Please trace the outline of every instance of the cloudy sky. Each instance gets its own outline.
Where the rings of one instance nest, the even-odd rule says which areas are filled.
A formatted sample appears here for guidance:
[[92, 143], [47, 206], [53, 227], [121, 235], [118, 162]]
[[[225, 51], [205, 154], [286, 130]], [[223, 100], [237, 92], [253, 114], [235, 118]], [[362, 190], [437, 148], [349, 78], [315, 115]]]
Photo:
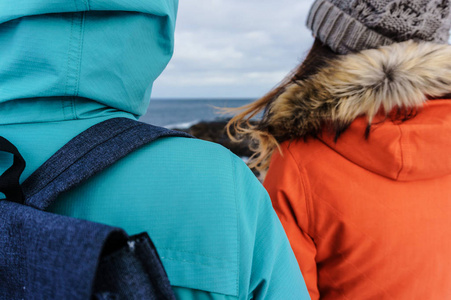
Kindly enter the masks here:
[[305, 26], [306, 15], [313, 0], [180, 0], [176, 33], [175, 53], [171, 62], [154, 85], [152, 98], [256, 98], [261, 96], [275, 85], [302, 60], [313, 41], [310, 33]]

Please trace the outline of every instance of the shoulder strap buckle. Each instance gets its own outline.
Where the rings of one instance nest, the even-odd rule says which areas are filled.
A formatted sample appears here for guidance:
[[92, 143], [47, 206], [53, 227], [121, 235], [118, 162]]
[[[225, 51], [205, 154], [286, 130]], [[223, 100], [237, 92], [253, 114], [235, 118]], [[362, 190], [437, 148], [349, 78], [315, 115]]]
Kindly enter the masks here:
[[22, 204], [24, 204], [24, 196], [19, 180], [22, 173], [25, 168], [25, 161], [20, 153], [16, 147], [6, 139], [0, 136], [0, 151], [10, 153], [14, 155], [13, 165], [5, 171], [0, 177], [0, 191], [6, 196], [6, 200]]

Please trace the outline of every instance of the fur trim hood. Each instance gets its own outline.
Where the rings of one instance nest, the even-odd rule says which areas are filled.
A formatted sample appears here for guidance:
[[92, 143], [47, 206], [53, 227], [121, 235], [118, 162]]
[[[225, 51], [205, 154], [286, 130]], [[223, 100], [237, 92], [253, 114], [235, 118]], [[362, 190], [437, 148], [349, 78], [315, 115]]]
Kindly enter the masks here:
[[428, 98], [438, 98], [451, 93], [451, 46], [428, 43], [417, 43], [409, 41], [375, 49], [367, 50], [354, 54], [345, 55], [331, 61], [316, 74], [307, 80], [293, 82], [270, 106], [266, 114], [267, 124], [275, 138], [282, 140], [312, 136], [316, 136], [321, 133], [325, 125], [330, 126], [338, 136], [342, 132], [359, 116], [366, 116], [369, 126], [377, 113], [382, 111], [388, 113], [395, 107], [410, 109], [420, 108]]

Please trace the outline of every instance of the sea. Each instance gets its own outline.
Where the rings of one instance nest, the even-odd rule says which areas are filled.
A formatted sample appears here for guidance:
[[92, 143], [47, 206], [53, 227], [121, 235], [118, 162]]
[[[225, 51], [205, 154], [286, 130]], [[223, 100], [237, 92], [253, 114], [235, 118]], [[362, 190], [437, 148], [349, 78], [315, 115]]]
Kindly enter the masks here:
[[230, 118], [230, 115], [221, 115], [216, 108], [227, 107], [239, 107], [254, 101], [255, 99], [244, 98], [240, 99], [213, 99], [151, 99], [149, 107], [146, 114], [140, 118], [140, 121], [163, 127], [184, 129], [189, 127], [202, 121], [212, 121]]

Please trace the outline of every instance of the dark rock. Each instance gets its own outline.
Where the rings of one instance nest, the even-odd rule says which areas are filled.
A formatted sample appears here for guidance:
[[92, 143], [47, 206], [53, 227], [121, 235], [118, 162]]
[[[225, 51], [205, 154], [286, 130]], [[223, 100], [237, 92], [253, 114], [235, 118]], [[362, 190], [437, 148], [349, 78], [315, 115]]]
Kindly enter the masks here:
[[[196, 124], [187, 129], [178, 129], [174, 128], [174, 130], [177, 130], [189, 133], [190, 134], [197, 138], [221, 144], [222, 145], [227, 148], [236, 155], [243, 158], [244, 157], [248, 158], [254, 153], [249, 149], [250, 140], [246, 139], [240, 142], [233, 142], [228, 136], [225, 127], [229, 120], [219, 120], [221, 121], [201, 122]], [[258, 179], [260, 174], [256, 169], [251, 169]], [[233, 134], [233, 128], [232, 131]]]
[[228, 121], [229, 120], [219, 120], [221, 121], [201, 122], [196, 124], [187, 129], [174, 129], [176, 130], [183, 131], [189, 133], [197, 138], [213, 142], [218, 143], [231, 150], [235, 154], [240, 157], [249, 157], [252, 155], [252, 151], [249, 148], [249, 141], [245, 140], [241, 142], [235, 142], [231, 141], [227, 134], [225, 127]]

